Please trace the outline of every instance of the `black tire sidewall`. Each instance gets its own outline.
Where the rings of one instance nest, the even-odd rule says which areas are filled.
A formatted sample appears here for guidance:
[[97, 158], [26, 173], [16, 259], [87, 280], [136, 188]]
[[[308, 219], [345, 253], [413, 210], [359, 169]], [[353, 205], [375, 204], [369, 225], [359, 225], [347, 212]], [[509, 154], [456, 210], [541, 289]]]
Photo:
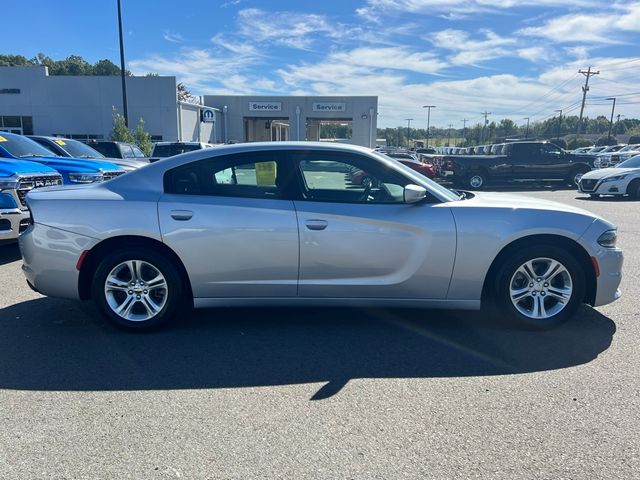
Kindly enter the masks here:
[[[98, 309], [104, 317], [117, 326], [127, 329], [141, 331], [151, 330], [169, 321], [176, 313], [182, 302], [182, 284], [180, 276], [175, 265], [160, 253], [150, 249], [140, 248], [127, 248], [112, 253], [103, 258], [100, 262], [93, 277], [92, 290], [92, 298]], [[107, 303], [104, 291], [104, 287], [106, 278], [115, 266], [127, 260], [140, 260], [148, 262], [160, 270], [167, 282], [168, 292], [167, 302], [159, 313], [151, 319], [143, 321], [129, 321], [116, 314]]]
[[[583, 303], [585, 295], [585, 275], [584, 270], [574, 254], [561, 247], [550, 244], [546, 245], [526, 246], [520, 251], [514, 251], [506, 258], [496, 277], [494, 294], [495, 304], [502, 317], [511, 324], [522, 328], [538, 330], [547, 329], [562, 323], [573, 317], [579, 307]], [[557, 260], [567, 268], [571, 277], [573, 288], [572, 298], [562, 311], [552, 317], [542, 320], [532, 319], [520, 313], [511, 302], [509, 291], [511, 279], [517, 268], [529, 260], [542, 257]]]

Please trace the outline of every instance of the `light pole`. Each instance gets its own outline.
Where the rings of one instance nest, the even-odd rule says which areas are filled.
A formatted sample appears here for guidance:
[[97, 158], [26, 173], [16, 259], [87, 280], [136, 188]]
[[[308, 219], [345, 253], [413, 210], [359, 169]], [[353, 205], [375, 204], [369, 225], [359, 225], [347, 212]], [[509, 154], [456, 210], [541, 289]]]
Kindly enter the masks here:
[[428, 110], [427, 130], [426, 146], [428, 149], [429, 145], [430, 127], [430, 114], [431, 108], [436, 108], [436, 106], [434, 105], [424, 105], [423, 108], [427, 108]]
[[117, 0], [118, 21], [119, 33], [120, 58], [121, 68], [122, 98], [123, 96], [123, 113], [125, 124], [128, 128], [128, 116], [127, 97], [126, 92], [125, 69], [125, 59], [124, 52], [123, 31], [122, 26], [121, 5], [121, 1]]
[[613, 101], [612, 106], [610, 122], [608, 137], [608, 140], [612, 139], [611, 138], [611, 134], [613, 123], [613, 119], [616, 101], [616, 98], [614, 97], [608, 97], [610, 98], [606, 98], [606, 100], [611, 100]]
[[522, 119], [526, 119], [527, 121], [525, 137], [525, 139], [528, 139], [529, 131], [529, 127], [530, 117], [525, 117]]
[[409, 118], [404, 120], [408, 121], [407, 122], [407, 138], [408, 146], [410, 146], [410, 123], [415, 119], [411, 118]]
[[558, 141], [560, 138], [560, 134], [562, 118], [562, 111], [561, 109], [559, 110], [555, 110], [555, 112], [559, 112], [559, 118], [557, 130], [557, 137]]

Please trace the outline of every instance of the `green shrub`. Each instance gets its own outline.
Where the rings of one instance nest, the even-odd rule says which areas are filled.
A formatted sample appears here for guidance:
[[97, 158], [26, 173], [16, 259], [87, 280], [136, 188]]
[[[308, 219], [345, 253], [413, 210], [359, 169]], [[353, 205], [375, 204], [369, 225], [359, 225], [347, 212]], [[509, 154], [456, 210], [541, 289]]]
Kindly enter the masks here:
[[612, 136], [610, 137], [602, 137], [597, 140], [596, 145], [597, 146], [606, 146], [615, 145], [618, 143], [616, 138]]
[[593, 146], [593, 142], [590, 141], [585, 139], [579, 138], [572, 138], [567, 144], [567, 149], [572, 150], [583, 147], [588, 147]]
[[640, 144], [640, 135], [631, 135], [628, 141], [629, 144]]

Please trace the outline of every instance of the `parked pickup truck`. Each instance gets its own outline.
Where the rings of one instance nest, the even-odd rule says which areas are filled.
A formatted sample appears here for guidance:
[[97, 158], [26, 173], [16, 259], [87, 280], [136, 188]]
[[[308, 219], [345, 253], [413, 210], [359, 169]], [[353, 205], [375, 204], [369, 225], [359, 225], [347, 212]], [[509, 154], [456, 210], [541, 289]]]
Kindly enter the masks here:
[[0, 160], [0, 243], [17, 240], [19, 234], [28, 227], [30, 214], [25, 203], [25, 197], [28, 192], [39, 187], [62, 185], [62, 177], [56, 170], [41, 164], [32, 162], [15, 160]]
[[489, 183], [516, 181], [560, 181], [577, 187], [581, 176], [592, 169], [595, 156], [581, 155], [573, 155], [548, 142], [515, 142], [504, 144], [500, 155], [452, 155], [444, 156], [440, 170], [440, 176], [452, 181], [458, 187], [470, 189], [481, 189]]
[[150, 157], [150, 162], [154, 162], [164, 158], [169, 157], [188, 152], [214, 147], [216, 145], [200, 142], [155, 142]]
[[24, 160], [46, 165], [57, 171], [62, 175], [64, 184], [85, 184], [105, 181], [125, 173], [123, 169], [109, 162], [79, 159], [55, 156], [48, 150], [32, 140], [22, 135], [0, 132], [0, 157], [9, 160]]

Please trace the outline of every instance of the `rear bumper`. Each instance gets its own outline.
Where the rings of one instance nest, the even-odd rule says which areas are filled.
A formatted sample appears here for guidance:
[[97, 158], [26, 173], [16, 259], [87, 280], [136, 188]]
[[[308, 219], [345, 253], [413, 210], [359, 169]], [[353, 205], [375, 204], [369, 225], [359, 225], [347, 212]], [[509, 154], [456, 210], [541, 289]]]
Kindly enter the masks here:
[[0, 241], [6, 241], [17, 240], [20, 233], [27, 228], [30, 215], [29, 211], [24, 211], [18, 208], [13, 209], [0, 209]]
[[78, 287], [79, 272], [76, 267], [79, 258], [83, 251], [91, 249], [97, 240], [88, 237], [68, 232], [36, 223], [25, 231], [19, 238], [20, 248], [23, 259], [22, 270], [28, 282], [33, 289], [47, 296], [75, 299], [80, 299]]

